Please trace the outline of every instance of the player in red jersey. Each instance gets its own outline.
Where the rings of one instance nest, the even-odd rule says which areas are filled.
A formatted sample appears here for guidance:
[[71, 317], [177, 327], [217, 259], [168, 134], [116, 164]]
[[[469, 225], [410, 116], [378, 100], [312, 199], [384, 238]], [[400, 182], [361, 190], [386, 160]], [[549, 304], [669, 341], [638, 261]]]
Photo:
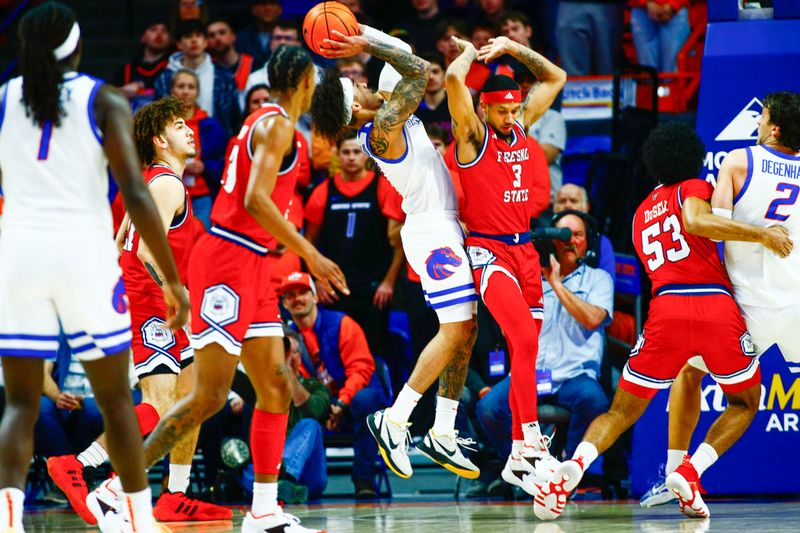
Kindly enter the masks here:
[[[140, 238], [126, 214], [116, 239], [121, 253], [120, 261], [131, 313], [132, 349], [135, 369], [142, 391], [142, 401], [135, 409], [142, 436], [148, 434], [178, 397], [188, 394], [193, 378], [189, 340], [184, 330], [173, 331], [166, 327], [166, 308], [158, 293], [164, 278], [145, 243]], [[173, 97], [167, 97], [140, 108], [134, 118], [134, 141], [140, 158], [145, 165], [144, 179], [154, 200], [169, 241], [182, 284], [186, 285], [189, 254], [194, 243], [191, 203], [181, 178], [187, 158], [195, 157], [194, 135], [181, 117], [181, 103]], [[233, 515], [229, 509], [186, 497], [197, 436], [196, 430], [174, 448], [170, 455], [169, 489], [161, 495], [154, 509], [154, 517], [162, 521], [228, 520]], [[52, 479], [62, 490], [77, 513], [91, 525], [98, 521], [86, 505], [87, 489], [82, 470], [87, 466], [97, 467], [108, 459], [106, 437], [102, 435], [82, 453], [48, 458], [48, 471]]]
[[[667, 123], [656, 128], [645, 143], [643, 153], [647, 169], [660, 183], [639, 206], [633, 219], [633, 240], [639, 257], [652, 281], [653, 295], [648, 319], [624, 369], [610, 410], [593, 421], [572, 457], [556, 470], [552, 480], [535, 499], [534, 508], [538, 518], [552, 520], [560, 516], [569, 493], [577, 487], [586, 468], [641, 416], [658, 390], [668, 388], [688, 360], [701, 354], [710, 372], [725, 393], [729, 405], [707, 432], [706, 438], [691, 458], [687, 455], [676, 471], [667, 478], [667, 487], [679, 496], [681, 512], [691, 517], [707, 517], [710, 513], [699, 492], [699, 479], [703, 472], [743, 434], [757, 412], [760, 396], [760, 367], [742, 316], [732, 296], [731, 284], [717, 252], [717, 244], [708, 237], [761, 243], [783, 256], [792, 249], [788, 234], [782, 227], [763, 228], [711, 216], [712, 185], [699, 179], [685, 179], [700, 172], [706, 151], [701, 141], [690, 127], [681, 123]], [[709, 237], [697, 236], [698, 230]]]
[[[449, 107], [456, 144], [456, 157], [465, 198], [461, 216], [470, 234], [465, 242], [473, 271], [474, 281], [487, 307], [502, 329], [508, 342], [511, 361], [511, 380], [509, 403], [512, 416], [512, 452], [503, 471], [503, 479], [521, 487], [533, 495], [537, 486], [558, 463], [549, 453], [547, 441], [540, 433], [537, 414], [536, 359], [538, 348], [538, 334], [544, 314], [540, 262], [530, 238], [531, 205], [529, 198], [534, 179], [526, 131], [550, 106], [565, 83], [565, 72], [534, 51], [504, 37], [493, 39], [478, 52], [470, 42], [454, 38], [462, 53], [447, 69], [446, 79]], [[522, 103], [519, 85], [509, 77], [500, 75], [490, 77], [484, 85], [480, 103], [485, 119], [481, 120], [475, 112], [465, 78], [475, 59], [488, 63], [506, 53], [527, 66], [539, 82]]]

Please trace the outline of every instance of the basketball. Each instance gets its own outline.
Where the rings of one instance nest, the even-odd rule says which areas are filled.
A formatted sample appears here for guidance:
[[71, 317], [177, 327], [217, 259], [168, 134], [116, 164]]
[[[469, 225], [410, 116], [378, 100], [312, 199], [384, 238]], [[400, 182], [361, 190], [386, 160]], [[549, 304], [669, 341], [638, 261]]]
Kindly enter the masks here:
[[359, 34], [358, 23], [354, 15], [346, 6], [334, 1], [326, 1], [316, 5], [306, 14], [303, 24], [303, 36], [306, 43], [312, 51], [321, 55], [324, 48], [322, 44], [324, 39], [337, 39], [332, 32], [336, 30], [345, 35], [350, 36]]

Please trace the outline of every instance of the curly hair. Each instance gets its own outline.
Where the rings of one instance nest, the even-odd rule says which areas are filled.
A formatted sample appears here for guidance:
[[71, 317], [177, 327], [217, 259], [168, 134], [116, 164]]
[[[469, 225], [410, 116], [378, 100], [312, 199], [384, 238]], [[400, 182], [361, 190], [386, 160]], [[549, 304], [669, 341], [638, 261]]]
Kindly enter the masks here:
[[344, 105], [344, 91], [341, 84], [339, 74], [336, 69], [327, 69], [324, 74], [322, 81], [317, 84], [310, 109], [314, 130], [320, 135], [332, 143], [336, 143], [343, 132], [348, 127]]
[[177, 118], [182, 117], [183, 107], [179, 99], [173, 96], [167, 96], [141, 107], [134, 116], [133, 123], [133, 138], [138, 155], [144, 164], [149, 166], [155, 161], [156, 151], [153, 142], [153, 137], [164, 134], [167, 126]]
[[659, 125], [652, 131], [644, 143], [642, 151], [644, 163], [649, 174], [660, 183], [667, 185], [698, 176], [702, 168], [706, 152], [704, 144], [691, 126], [681, 122], [668, 122]]
[[800, 94], [786, 91], [781, 91], [768, 94], [764, 97], [763, 106], [769, 110], [770, 118], [770, 123], [780, 128], [780, 132], [778, 140], [782, 145], [787, 147], [796, 152], [800, 151]]

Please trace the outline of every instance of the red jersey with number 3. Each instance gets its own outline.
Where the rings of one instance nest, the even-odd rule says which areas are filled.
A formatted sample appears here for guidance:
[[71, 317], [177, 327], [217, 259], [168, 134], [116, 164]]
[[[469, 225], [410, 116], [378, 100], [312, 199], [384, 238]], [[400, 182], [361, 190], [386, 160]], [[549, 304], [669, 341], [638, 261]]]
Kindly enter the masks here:
[[[211, 213], [212, 228], [211, 233], [251, 249], [263, 255], [268, 249], [277, 247], [277, 239], [268, 233], [245, 208], [245, 196], [251, 171], [254, 153], [252, 143], [254, 129], [266, 119], [279, 115], [289, 118], [282, 106], [271, 103], [264, 105], [248, 116], [231, 146], [221, 183], [221, 187]], [[271, 197], [281, 212], [287, 217], [299, 173], [297, 142], [292, 144], [292, 152], [283, 159]]]
[[721, 285], [731, 290], [730, 282], [717, 250], [717, 244], [709, 239], [692, 235], [685, 231], [682, 220], [682, 205], [687, 198], [694, 197], [710, 201], [714, 189], [709, 183], [700, 179], [690, 179], [671, 185], [662, 185], [655, 188], [637, 209], [633, 222], [633, 241], [638, 255], [652, 281], [653, 293], [667, 285]]
[[[172, 169], [165, 165], [155, 164], [147, 168], [142, 175], [148, 185], [157, 179], [176, 179], [184, 190], [185, 200], [183, 213], [173, 218], [167, 236], [182, 284], [187, 285], [187, 277], [189, 257], [195, 238], [195, 234], [192, 222], [192, 208], [188, 193], [180, 177], [176, 175]], [[148, 292], [159, 291], [158, 287], [137, 256], [140, 237], [133, 224], [129, 221], [120, 261], [124, 284], [127, 292]]]
[[485, 132], [483, 144], [473, 162], [461, 163], [456, 155], [461, 183], [464, 193], [464, 204], [460, 214], [469, 231], [495, 235], [507, 235], [529, 231], [531, 215], [529, 196], [534, 181], [532, 164], [529, 155], [527, 136], [523, 127], [517, 121], [513, 127], [509, 143], [497, 136], [494, 130], [484, 123]]

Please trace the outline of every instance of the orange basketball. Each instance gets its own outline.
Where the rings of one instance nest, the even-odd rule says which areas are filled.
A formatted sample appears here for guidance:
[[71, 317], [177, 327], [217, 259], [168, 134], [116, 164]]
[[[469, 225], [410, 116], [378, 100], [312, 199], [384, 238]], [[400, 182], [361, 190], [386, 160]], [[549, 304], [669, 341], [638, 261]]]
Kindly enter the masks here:
[[336, 40], [333, 29], [347, 36], [359, 35], [358, 23], [354, 15], [346, 6], [334, 1], [325, 1], [314, 6], [306, 15], [303, 24], [303, 38], [311, 50], [319, 54], [324, 48], [322, 43], [324, 39]]

